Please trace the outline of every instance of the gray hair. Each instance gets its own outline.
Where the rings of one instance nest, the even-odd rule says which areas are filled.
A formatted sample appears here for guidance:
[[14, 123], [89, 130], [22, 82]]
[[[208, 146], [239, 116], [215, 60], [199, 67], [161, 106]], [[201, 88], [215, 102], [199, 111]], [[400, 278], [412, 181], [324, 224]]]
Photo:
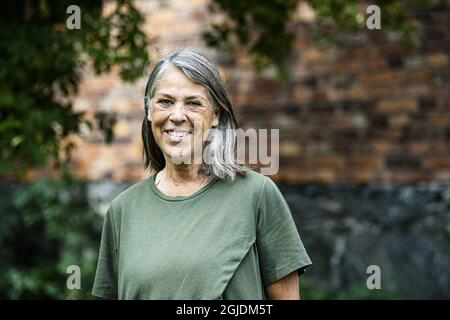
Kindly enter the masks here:
[[219, 122], [217, 128], [218, 134], [214, 134], [215, 130], [210, 130], [210, 135], [208, 139], [211, 160], [202, 164], [202, 168], [203, 174], [221, 179], [233, 181], [237, 174], [244, 175], [248, 168], [244, 165], [239, 164], [235, 156], [236, 139], [235, 131], [238, 127], [237, 121], [232, 106], [231, 101], [216, 66], [200, 52], [191, 48], [185, 48], [177, 51], [170, 52], [158, 61], [150, 75], [146, 86], [144, 102], [145, 110], [145, 116], [142, 128], [142, 137], [144, 145], [143, 155], [145, 169], [152, 168], [158, 171], [162, 170], [165, 166], [165, 159], [153, 136], [147, 117], [155, 91], [158, 80], [165, 71], [171, 66], [177, 67], [190, 79], [194, 82], [203, 86], [207, 89], [209, 99], [214, 111], [219, 113]]

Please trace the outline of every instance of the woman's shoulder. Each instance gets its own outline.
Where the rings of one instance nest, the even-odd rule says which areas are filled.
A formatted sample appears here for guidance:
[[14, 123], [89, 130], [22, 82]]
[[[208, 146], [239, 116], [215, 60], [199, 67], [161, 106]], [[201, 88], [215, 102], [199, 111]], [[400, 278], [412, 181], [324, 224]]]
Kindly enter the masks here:
[[149, 180], [153, 177], [149, 177], [145, 179], [130, 185], [130, 186], [118, 194], [111, 202], [112, 206], [117, 207], [122, 207], [128, 203], [137, 201], [143, 197], [145, 197], [148, 190], [148, 186]]
[[269, 180], [272, 181], [270, 178], [262, 174], [251, 169], [250, 169], [246, 171], [244, 176], [239, 176], [239, 174], [236, 178], [236, 183], [244, 185], [247, 188], [251, 187], [252, 188], [259, 190], [263, 187], [263, 185], [267, 183]]
[[248, 170], [245, 177], [239, 177], [240, 182], [237, 183], [243, 186], [245, 190], [252, 190], [258, 194], [258, 196], [265, 194], [276, 194], [280, 193], [280, 189], [271, 177], [262, 174], [252, 170]]

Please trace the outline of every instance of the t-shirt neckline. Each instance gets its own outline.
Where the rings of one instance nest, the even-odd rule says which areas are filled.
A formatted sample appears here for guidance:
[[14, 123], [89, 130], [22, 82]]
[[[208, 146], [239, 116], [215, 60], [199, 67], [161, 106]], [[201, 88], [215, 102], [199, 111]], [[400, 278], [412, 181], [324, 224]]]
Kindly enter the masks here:
[[183, 201], [191, 199], [203, 193], [214, 185], [218, 180], [218, 178], [214, 177], [213, 180], [203, 187], [192, 194], [187, 196], [169, 196], [165, 194], [161, 191], [159, 189], [156, 185], [155, 182], [155, 178], [157, 174], [156, 172], [155, 174], [149, 177], [148, 180], [150, 188], [154, 194], [158, 196], [160, 198], [167, 201]]

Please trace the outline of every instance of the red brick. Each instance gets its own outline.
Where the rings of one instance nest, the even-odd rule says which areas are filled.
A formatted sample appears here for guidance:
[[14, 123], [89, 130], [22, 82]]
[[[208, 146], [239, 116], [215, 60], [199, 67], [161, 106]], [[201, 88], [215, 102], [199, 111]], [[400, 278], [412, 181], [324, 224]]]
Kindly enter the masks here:
[[402, 127], [409, 123], [410, 119], [410, 117], [406, 114], [396, 114], [389, 117], [389, 126], [392, 127]]
[[428, 159], [424, 159], [423, 161], [424, 167], [429, 169], [437, 171], [441, 169], [449, 169], [450, 171], [450, 159], [448, 158], [430, 158]]
[[406, 98], [399, 98], [397, 99], [384, 99], [378, 102], [376, 106], [376, 110], [381, 113], [404, 113], [413, 112], [417, 111], [418, 106], [417, 101], [418, 100]]
[[426, 56], [426, 61], [428, 65], [429, 66], [433, 68], [443, 68], [448, 66], [449, 62], [448, 53], [442, 52], [436, 52]]

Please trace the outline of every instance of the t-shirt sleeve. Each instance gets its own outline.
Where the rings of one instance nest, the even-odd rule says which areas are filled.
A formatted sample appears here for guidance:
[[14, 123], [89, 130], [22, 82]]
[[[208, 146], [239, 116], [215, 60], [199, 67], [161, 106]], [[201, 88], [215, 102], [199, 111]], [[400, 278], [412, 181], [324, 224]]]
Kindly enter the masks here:
[[290, 210], [288, 205], [280, 191], [274, 182], [266, 176], [260, 191], [257, 210], [257, 244], [262, 278], [264, 286], [271, 284], [293, 272], [298, 270], [299, 276], [312, 263], [304, 247]]
[[92, 293], [95, 296], [106, 299], [117, 299], [118, 294], [118, 289], [117, 285], [118, 281], [118, 248], [112, 206], [108, 210], [104, 220], [102, 231], [99, 254], [97, 267]]

